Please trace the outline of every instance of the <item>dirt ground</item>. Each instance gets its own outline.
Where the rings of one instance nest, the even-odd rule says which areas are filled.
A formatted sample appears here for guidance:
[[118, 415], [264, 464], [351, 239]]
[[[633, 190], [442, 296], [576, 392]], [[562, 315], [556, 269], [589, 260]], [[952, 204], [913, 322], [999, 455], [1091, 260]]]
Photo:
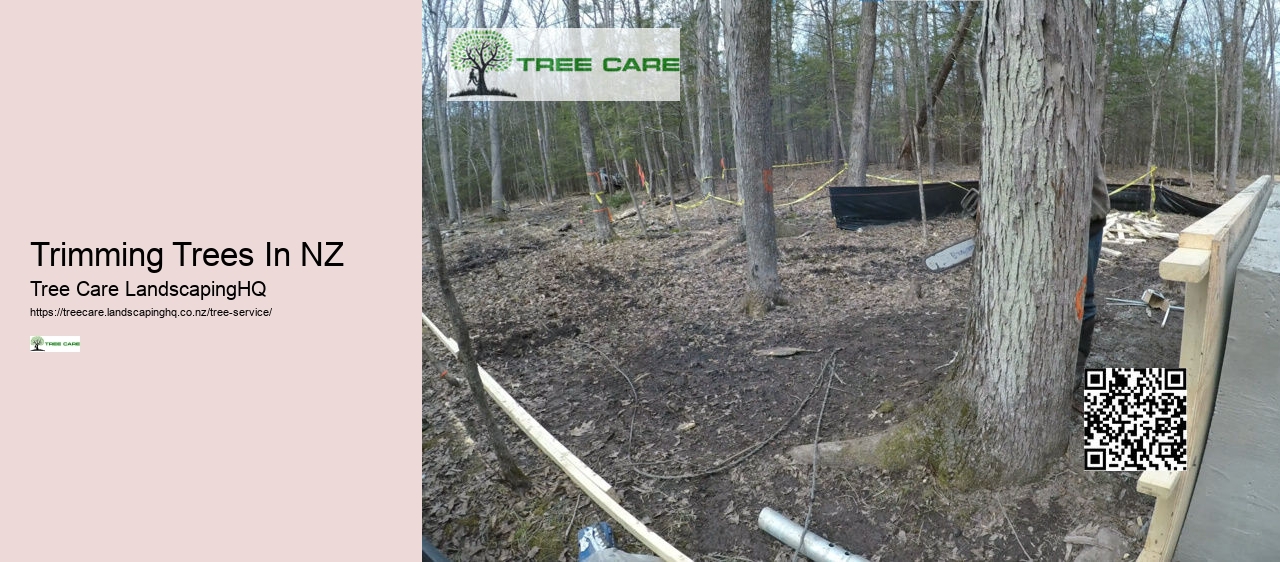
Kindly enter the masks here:
[[[970, 264], [935, 275], [923, 268], [924, 257], [974, 233], [971, 219], [955, 217], [930, 221], [927, 242], [917, 222], [847, 232], [836, 228], [827, 199], [821, 194], [800, 204], [779, 207], [780, 272], [788, 304], [755, 321], [740, 315], [737, 300], [744, 286], [745, 246], [711, 250], [736, 228], [738, 208], [718, 203], [681, 211], [678, 231], [669, 208], [642, 207], [650, 229], [644, 238], [635, 216], [617, 222], [618, 240], [602, 247], [589, 241], [591, 224], [584, 197], [514, 204], [507, 222], [489, 223], [472, 216], [463, 229], [445, 234], [447, 263], [484, 367], [545, 427], [621, 493], [623, 506], [694, 560], [785, 560], [791, 550], [757, 528], [757, 515], [766, 506], [802, 523], [809, 507], [811, 466], [795, 464], [784, 454], [791, 447], [808, 443], [868, 435], [902, 419], [935, 388], [959, 346], [970, 294]], [[818, 469], [810, 530], [870, 560], [1061, 560], [1074, 558], [1063, 538], [1082, 525], [1106, 525], [1124, 534], [1130, 560], [1141, 550], [1142, 529], [1154, 500], [1135, 492], [1137, 473], [1084, 472], [1078, 421], [1069, 453], [1038, 483], [962, 494], [939, 487], [923, 468], [893, 475], [872, 469]], [[467, 389], [450, 386], [424, 360], [423, 433], [423, 533], [455, 560], [576, 560], [576, 528], [608, 518], [504, 416], [498, 413], [509, 443], [535, 487], [520, 495], [493, 481], [495, 461]], [[1141, 307], [1101, 306], [1091, 367], [1176, 367], [1182, 315], [1175, 311], [1163, 327]], [[1151, 239], [1099, 264], [1097, 297], [1136, 299], [1150, 287], [1182, 304], [1181, 286], [1160, 281], [1157, 264], [1177, 243]], [[790, 202], [823, 183], [835, 172], [823, 166], [776, 171], [776, 202]], [[707, 471], [731, 455], [764, 441], [781, 427], [781, 434], [729, 470], [694, 478], [652, 478]], [[450, 335], [434, 275], [425, 274], [423, 311]], [[824, 403], [821, 391], [792, 417], [817, 383], [821, 366], [831, 356], [837, 378]], [[1195, 187], [1173, 188], [1185, 195], [1217, 202], [1226, 198], [1200, 177]], [[787, 357], [758, 356], [753, 351], [783, 346], [812, 350]], [[1164, 213], [1165, 230], [1176, 233], [1195, 219]], [[976, 169], [951, 167], [938, 171], [946, 179], [974, 179]], [[647, 550], [615, 523], [620, 546], [639, 553]], [[452, 370], [454, 364], [433, 337], [425, 349]], [[1146, 170], [1110, 170], [1111, 181], [1126, 182]], [[874, 175], [907, 174], [873, 166]]]

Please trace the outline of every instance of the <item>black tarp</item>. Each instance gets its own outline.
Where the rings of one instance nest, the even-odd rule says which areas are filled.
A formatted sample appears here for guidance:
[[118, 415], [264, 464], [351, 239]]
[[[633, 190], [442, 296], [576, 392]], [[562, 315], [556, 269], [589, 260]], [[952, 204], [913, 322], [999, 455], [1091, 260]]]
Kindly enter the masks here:
[[[1156, 185], [1155, 211], [1202, 217], [1216, 209], [1220, 205], [1189, 198], [1163, 186]], [[1147, 211], [1151, 201], [1151, 187], [1147, 185], [1134, 185], [1110, 196], [1112, 209], [1122, 211]], [[1122, 185], [1109, 185], [1109, 192], [1119, 189]]]
[[[887, 224], [921, 219], [918, 186], [905, 184], [889, 186], [846, 187], [830, 187], [831, 208], [839, 228], [851, 230], [866, 226]], [[964, 199], [969, 190], [978, 189], [978, 181], [924, 183], [925, 208], [929, 218], [964, 211]], [[1155, 211], [1202, 217], [1218, 207], [1218, 205], [1189, 198], [1162, 186], [1156, 186]], [[1146, 211], [1151, 196], [1150, 186], [1134, 185], [1111, 196], [1112, 208], [1122, 211]], [[1113, 191], [1122, 186], [1118, 184], [1109, 187]]]
[[[903, 185], [889, 186], [841, 187], [829, 187], [832, 212], [840, 228], [851, 229], [872, 225], [880, 225], [920, 219], [920, 205], [917, 185]], [[979, 186], [976, 180], [951, 183], [924, 183], [925, 208], [929, 218], [963, 211], [963, 201], [966, 194]]]

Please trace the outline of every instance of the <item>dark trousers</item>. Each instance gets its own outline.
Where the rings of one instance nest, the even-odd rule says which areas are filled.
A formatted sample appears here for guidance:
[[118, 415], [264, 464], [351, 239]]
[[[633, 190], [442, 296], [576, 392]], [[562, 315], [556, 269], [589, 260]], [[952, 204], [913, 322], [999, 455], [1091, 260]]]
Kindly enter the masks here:
[[1095, 275], [1101, 251], [1105, 219], [1090, 222], [1089, 227], [1087, 275], [1083, 306], [1083, 318], [1080, 334], [1077, 361], [1075, 373], [1077, 388], [1083, 381], [1085, 363], [1091, 351], [1094, 329], [1096, 321], [1095, 284]]

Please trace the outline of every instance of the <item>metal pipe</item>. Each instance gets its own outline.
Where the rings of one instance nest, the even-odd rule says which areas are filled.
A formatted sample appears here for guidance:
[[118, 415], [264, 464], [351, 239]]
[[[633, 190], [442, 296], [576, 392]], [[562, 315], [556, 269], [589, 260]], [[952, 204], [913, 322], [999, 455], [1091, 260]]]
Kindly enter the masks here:
[[758, 524], [761, 529], [788, 546], [798, 549], [800, 554], [815, 562], [869, 562], [866, 558], [853, 554], [845, 549], [810, 531], [806, 533], [804, 528], [774, 510], [766, 507], [759, 513]]

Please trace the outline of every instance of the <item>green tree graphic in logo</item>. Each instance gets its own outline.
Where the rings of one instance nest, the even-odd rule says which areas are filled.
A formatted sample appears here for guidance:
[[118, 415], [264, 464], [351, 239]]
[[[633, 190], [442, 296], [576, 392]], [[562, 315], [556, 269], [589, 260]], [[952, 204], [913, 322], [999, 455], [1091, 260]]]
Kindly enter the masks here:
[[491, 30], [470, 30], [459, 35], [452, 44], [449, 51], [450, 64], [457, 71], [469, 70], [467, 88], [459, 92], [451, 94], [450, 97], [480, 95], [517, 97], [515, 94], [497, 89], [490, 89], [486, 82], [486, 71], [503, 71], [510, 67], [514, 59], [511, 45], [501, 33]]
[[30, 339], [30, 343], [35, 347], [30, 351], [46, 351], [40, 348], [40, 346], [46, 342], [42, 336], [32, 336]]

